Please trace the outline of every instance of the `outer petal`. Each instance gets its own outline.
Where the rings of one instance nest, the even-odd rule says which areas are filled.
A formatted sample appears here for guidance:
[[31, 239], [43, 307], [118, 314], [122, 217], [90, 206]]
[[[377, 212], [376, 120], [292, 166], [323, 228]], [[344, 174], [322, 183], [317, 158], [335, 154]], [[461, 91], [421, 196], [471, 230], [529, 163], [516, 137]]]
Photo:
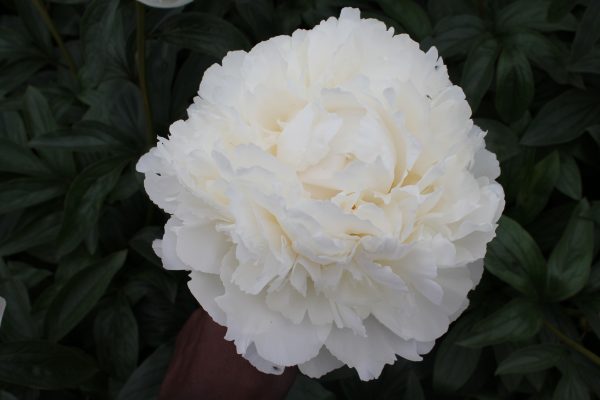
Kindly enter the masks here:
[[226, 315], [216, 302], [215, 299], [223, 294], [225, 289], [218, 275], [208, 274], [201, 272], [191, 272], [188, 286], [191, 292], [202, 307], [210, 316], [217, 323], [224, 326], [226, 325]]
[[192, 2], [194, 0], [137, 0], [140, 2], [148, 6], [158, 8], [171, 8], [180, 7]]
[[298, 366], [301, 372], [306, 375], [313, 378], [318, 378], [324, 375], [329, 372], [334, 370], [344, 365], [344, 363], [333, 356], [326, 347], [322, 347], [318, 355], [314, 358]]
[[198, 270], [204, 272], [218, 274], [223, 257], [228, 252], [232, 245], [226, 236], [218, 232], [214, 224], [211, 223], [202, 225], [182, 226], [176, 229], [177, 234], [176, 245], [176, 249], [177, 255], [182, 262], [189, 267], [185, 269]]
[[417, 342], [413, 340], [409, 341], [403, 339], [394, 334], [375, 319], [371, 317], [364, 321], [368, 336], [364, 337], [354, 334], [350, 329], [333, 329], [325, 344], [332, 355], [357, 371], [361, 380], [369, 380], [377, 378], [386, 364], [394, 364], [397, 355], [409, 360], [418, 361], [422, 359], [418, 352]]

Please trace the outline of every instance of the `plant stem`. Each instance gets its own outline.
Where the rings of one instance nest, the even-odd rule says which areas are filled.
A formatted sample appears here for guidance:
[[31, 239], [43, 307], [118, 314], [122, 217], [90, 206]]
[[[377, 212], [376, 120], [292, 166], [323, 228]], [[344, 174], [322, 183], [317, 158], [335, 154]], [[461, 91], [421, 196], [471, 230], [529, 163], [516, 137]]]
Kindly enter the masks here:
[[137, 62], [139, 85], [142, 93], [144, 110], [147, 124], [147, 131], [148, 147], [150, 147], [154, 144], [155, 140], [154, 130], [152, 120], [152, 116], [149, 99], [146, 80], [145, 55], [145, 13], [144, 6], [140, 3], [136, 1], [135, 3], [136, 9], [136, 35], [137, 57]]
[[77, 78], [77, 69], [75, 65], [74, 61], [71, 55], [65, 46], [65, 45], [46, 9], [40, 0], [31, 0], [33, 4], [40, 14], [50, 32], [57, 44], [63, 56], [70, 71], [75, 78]]
[[557, 328], [548, 322], [544, 321], [545, 326], [562, 341], [571, 348], [579, 353], [598, 366], [600, 366], [600, 356], [592, 352], [586, 348], [576, 341], [570, 338], [563, 333]]

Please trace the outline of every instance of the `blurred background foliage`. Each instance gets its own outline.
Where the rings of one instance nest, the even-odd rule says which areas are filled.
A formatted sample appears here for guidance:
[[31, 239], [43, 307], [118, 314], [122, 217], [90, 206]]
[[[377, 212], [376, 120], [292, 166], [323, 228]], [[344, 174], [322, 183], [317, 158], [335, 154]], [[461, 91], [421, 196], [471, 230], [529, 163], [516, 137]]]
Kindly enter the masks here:
[[583, 400], [600, 397], [600, 266], [598, 261], [600, 212], [599, 192], [600, 146], [600, 0], [276, 0], [198, 0], [183, 8], [164, 10], [146, 8], [130, 0], [0, 0], [0, 294], [8, 303], [0, 331], [0, 399], [91, 399], [146, 400], [155, 398], [171, 354], [174, 337], [197, 304], [186, 288], [186, 273], [163, 270], [150, 245], [160, 235], [166, 216], [149, 202], [133, 165], [155, 141], [155, 134], [166, 136], [170, 123], [185, 116], [185, 110], [197, 90], [204, 70], [232, 49], [247, 49], [262, 40], [300, 28], [310, 28], [324, 18], [338, 15], [342, 6], [353, 6], [421, 42], [423, 50], [435, 45], [447, 64], [452, 81], [463, 86], [477, 123], [488, 132], [486, 140], [501, 162], [507, 207], [495, 240], [489, 245], [483, 281], [471, 295], [471, 305], [422, 363], [400, 361], [386, 368], [379, 380], [362, 384], [352, 370], [343, 368], [315, 381], [299, 376], [287, 400], [314, 399], [528, 399]]

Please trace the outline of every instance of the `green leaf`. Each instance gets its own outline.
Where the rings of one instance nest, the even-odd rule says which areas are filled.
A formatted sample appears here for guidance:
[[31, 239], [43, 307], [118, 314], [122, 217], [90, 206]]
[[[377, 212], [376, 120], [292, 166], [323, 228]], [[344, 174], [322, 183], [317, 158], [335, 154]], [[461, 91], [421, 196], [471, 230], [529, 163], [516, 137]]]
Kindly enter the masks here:
[[47, 312], [45, 328], [48, 339], [54, 342], [59, 340], [72, 330], [94, 307], [103, 295], [115, 275], [125, 262], [127, 251], [122, 251], [112, 254], [101, 261], [75, 274], [60, 291], [51, 304]]
[[407, 384], [405, 393], [404, 398], [406, 400], [426, 400], [425, 395], [420, 383], [419, 379], [415, 373], [411, 371], [408, 375], [407, 380]]
[[93, 121], [83, 121], [75, 124], [71, 130], [60, 130], [52, 132], [42, 137], [34, 138], [29, 142], [29, 146], [36, 148], [48, 148], [72, 151], [90, 152], [105, 151], [110, 151], [120, 153], [125, 153], [132, 152], [131, 144], [125, 141], [121, 138], [116, 137], [115, 133], [119, 133], [115, 129], [99, 122]]
[[39, 70], [45, 65], [45, 62], [37, 59], [28, 59], [24, 60], [18, 61], [0, 67], [0, 94], [3, 95], [12, 91], [18, 88], [25, 83]]
[[307, 399], [316, 400], [335, 400], [336, 398], [334, 394], [327, 390], [316, 380], [305, 376], [299, 373], [285, 399], [286, 400], [303, 400]]
[[254, 35], [258, 40], [266, 39], [271, 36], [273, 36], [274, 16], [274, 9], [272, 0], [236, 0], [234, 1], [236, 9], [246, 24], [251, 28]]
[[598, 102], [598, 94], [590, 90], [586, 91], [578, 90], [569, 90], [544, 105], [535, 117], [529, 127], [522, 139], [521, 143], [528, 146], [545, 146], [558, 144], [568, 142], [577, 138], [589, 127], [596, 124], [600, 121], [600, 102]]
[[[0, 329], [0, 338], [4, 341], [11, 341], [35, 338], [38, 337], [38, 328], [31, 316], [31, 309], [29, 297], [27, 289], [23, 283], [13, 278], [0, 280], [0, 296], [6, 300], [6, 307]], [[0, 268], [3, 268], [1, 264]]]
[[17, 261], [9, 261], [7, 264], [8, 270], [10, 271], [10, 275], [15, 279], [21, 282], [29, 289], [30, 289], [38, 285], [46, 279], [51, 276], [52, 276], [52, 272], [46, 269], [40, 268], [36, 268], [30, 265], [23, 262]]
[[421, 40], [432, 33], [432, 26], [428, 16], [419, 4], [412, 0], [377, 0], [377, 2], [387, 15], [400, 23], [415, 40]]
[[523, 298], [517, 298], [504, 306], [478, 323], [474, 327], [474, 333], [470, 335], [467, 339], [461, 340], [458, 344], [469, 347], [479, 347], [506, 342], [521, 341], [529, 338], [536, 334], [540, 329], [542, 325], [542, 314], [537, 305]]
[[16, 144], [22, 145], [26, 145], [27, 141], [27, 135], [23, 121], [19, 114], [13, 111], [0, 111], [0, 138], [5, 139]]
[[172, 87], [174, 74], [177, 66], [171, 61], [177, 57], [177, 47], [163, 41], [155, 40], [147, 41], [147, 72], [149, 99], [151, 106], [153, 119], [156, 125], [158, 131], [168, 131], [168, 127], [172, 122], [170, 111]]
[[588, 53], [577, 60], [572, 62], [568, 65], [568, 69], [573, 72], [595, 74], [600, 74], [600, 47], [595, 47]]
[[598, 29], [600, 22], [600, 2], [596, 1], [590, 1], [578, 26], [572, 46], [571, 51], [571, 60], [578, 60], [591, 51], [593, 46], [600, 37], [600, 29]]
[[[54, 117], [54, 114], [45, 98], [40, 91], [30, 86], [25, 92], [24, 103], [27, 127], [31, 138], [43, 136], [49, 132], [57, 130], [58, 126]], [[38, 152], [41, 156], [55, 171], [68, 176], [72, 175], [75, 171], [75, 165], [71, 155], [50, 150], [46, 150]]]
[[117, 396], [115, 400], [155, 400], [157, 397], [173, 351], [173, 346], [169, 344], [164, 344], [156, 349], [135, 371], [129, 378]]
[[99, 363], [106, 372], [118, 379], [123, 381], [127, 379], [137, 366], [138, 353], [139, 349], [138, 328], [137, 323], [127, 299], [122, 294], [114, 298], [108, 305], [100, 310], [96, 317], [94, 325], [94, 336]]
[[142, 256], [147, 260], [158, 267], [162, 267], [162, 260], [157, 256], [152, 247], [153, 240], [160, 239], [163, 235], [163, 228], [155, 226], [147, 226], [136, 233], [131, 239], [129, 243], [132, 249]]
[[566, 61], [568, 57], [568, 51], [562, 43], [552, 37], [544, 35], [535, 31], [517, 31], [511, 33], [503, 38], [503, 43], [505, 46], [517, 49], [527, 56], [535, 66], [545, 71], [557, 82], [563, 84], [569, 83], [569, 77], [567, 69]]
[[578, 375], [578, 371], [568, 370], [562, 376], [556, 387], [552, 400], [564, 400], [569, 399], [586, 400], [590, 399], [590, 394], [583, 380]]
[[19, 178], [0, 182], [0, 214], [9, 212], [25, 208], [42, 203], [62, 195], [65, 191], [65, 186], [59, 181], [31, 178]]
[[21, 226], [13, 232], [10, 236], [0, 243], [0, 256], [4, 256], [13, 254], [30, 249], [36, 246], [48, 243], [54, 241], [59, 231], [62, 214], [61, 212], [51, 214], [47, 215]]
[[22, 29], [20, 25], [12, 27], [7, 23], [0, 26], [0, 60], [2, 63], [9, 62], [13, 62], [25, 60], [33, 60], [46, 61], [47, 55], [35, 45], [35, 40]]
[[451, 57], [457, 55], [466, 55], [474, 42], [485, 32], [485, 26], [483, 21], [478, 17], [470, 15], [458, 15], [444, 18], [437, 23], [433, 31], [433, 43], [443, 57]]
[[7, 172], [24, 175], [37, 176], [52, 176], [52, 172], [45, 163], [40, 160], [36, 155], [27, 148], [14, 143], [6, 139], [0, 138], [0, 172]]
[[191, 53], [179, 69], [175, 77], [172, 90], [171, 113], [172, 117], [177, 118], [183, 118], [186, 114], [186, 110], [189, 104], [190, 99], [194, 97], [198, 89], [202, 76], [200, 74], [214, 62], [213, 58], [202, 54], [195, 53]]
[[556, 185], [557, 190], [575, 200], [581, 199], [582, 195], [582, 182], [579, 168], [574, 158], [570, 156], [565, 156], [561, 158], [560, 165], [560, 173]]
[[44, 341], [21, 341], [23, 342], [0, 343], [0, 381], [17, 385], [46, 390], [55, 390], [65, 388], [74, 388], [92, 376], [97, 370], [95, 363], [89, 356], [79, 350], [72, 347], [67, 347]]
[[489, 244], [484, 263], [487, 271], [527, 296], [535, 296], [542, 293], [545, 268], [545, 261], [541, 251], [531, 236], [515, 221], [503, 215], [496, 231], [496, 238]]
[[39, 11], [34, 7], [34, 3], [30, 1], [26, 2], [18, 1], [14, 3], [20, 16], [21, 21], [24, 23], [36, 44], [39, 47], [46, 53], [48, 53], [51, 46], [50, 34], [43, 20]]
[[65, 199], [64, 216], [59, 236], [59, 254], [66, 254], [77, 246], [96, 224], [100, 216], [101, 209], [105, 199], [118, 182], [121, 172], [128, 160], [121, 157], [104, 159], [88, 166], [74, 179], [70, 186]]
[[574, 211], [562, 237], [550, 255], [547, 268], [546, 285], [546, 298], [553, 301], [561, 301], [574, 295], [584, 287], [589, 277], [594, 247], [594, 229], [593, 222], [588, 214], [590, 209], [587, 200], [582, 200]]
[[560, 159], [558, 152], [554, 151], [536, 164], [527, 176], [522, 185], [522, 189], [518, 192], [514, 212], [515, 219], [519, 220], [522, 224], [532, 221], [545, 207], [559, 177], [560, 171]]
[[571, 10], [576, 4], [576, 2], [572, 0], [551, 0], [550, 6], [548, 10], [548, 20], [552, 21], [556, 21], [562, 18], [571, 11]]
[[20, 400], [12, 394], [6, 391], [2, 390], [0, 390], [0, 400]]
[[86, 86], [93, 86], [99, 83], [103, 76], [106, 65], [110, 40], [116, 15], [116, 11], [119, 4], [119, 0], [92, 0], [86, 7], [80, 22], [80, 32], [81, 42], [83, 46], [83, 65], [79, 72], [80, 77]]
[[170, 16], [161, 26], [161, 37], [165, 40], [170, 43], [221, 59], [227, 52], [233, 50], [248, 49], [250, 44], [244, 34], [238, 30], [235, 26], [220, 18], [207, 14], [195, 12], [187, 12], [181, 14]]
[[495, 24], [497, 28], [500, 32], [509, 32], [524, 29], [528, 29], [540, 31], [557, 31], [561, 30], [574, 31], [578, 23], [572, 15], [566, 15], [560, 20], [555, 22], [547, 19], [548, 10], [550, 3], [545, 0], [518, 0], [501, 9], [497, 14]]
[[545, 370], [554, 366], [565, 356], [565, 352], [561, 346], [550, 344], [536, 344], [517, 350], [511, 354], [499, 364], [496, 370], [496, 375], [511, 374], [525, 374]]
[[496, 39], [488, 35], [484, 35], [480, 40], [471, 50], [468, 55], [462, 72], [461, 85], [472, 109], [474, 113], [479, 106], [480, 102], [491, 85], [494, 73], [494, 67], [499, 50], [499, 45]]
[[[457, 344], [457, 342], [464, 338], [471, 328], [475, 320], [472, 315], [463, 317], [452, 326], [448, 334], [444, 337], [442, 342], [439, 346], [435, 358], [433, 372], [433, 384], [436, 390], [448, 393], [452, 393], [458, 391], [470, 378], [473, 374], [479, 362], [481, 352], [480, 349], [466, 348]], [[458, 365], [462, 366], [459, 368], [455, 367]]]
[[518, 154], [520, 150], [519, 145], [519, 140], [517, 134], [509, 127], [498, 121], [487, 119], [476, 119], [474, 123], [486, 132], [485, 140], [486, 144], [486, 148], [495, 154], [499, 162], [505, 161]]
[[526, 57], [520, 50], [513, 48], [505, 48], [500, 54], [497, 67], [495, 104], [498, 112], [505, 121], [514, 121], [521, 117], [528, 108], [534, 96], [534, 87], [533, 74], [529, 63]]

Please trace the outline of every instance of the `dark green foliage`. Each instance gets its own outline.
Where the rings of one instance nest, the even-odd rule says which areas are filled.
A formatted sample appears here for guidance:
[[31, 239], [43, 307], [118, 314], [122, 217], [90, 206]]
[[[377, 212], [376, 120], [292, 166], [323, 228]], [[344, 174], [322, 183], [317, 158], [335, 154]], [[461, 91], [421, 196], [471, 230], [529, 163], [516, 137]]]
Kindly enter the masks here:
[[185, 272], [164, 271], [150, 244], [161, 235], [166, 216], [148, 201], [134, 164], [155, 140], [155, 135], [167, 136], [169, 124], [184, 116], [206, 68], [232, 50], [250, 48], [260, 40], [311, 26], [349, 6], [361, 7], [363, 15], [379, 19], [419, 41], [423, 50], [436, 46], [454, 83], [461, 85], [474, 113], [475, 123], [487, 131], [486, 144], [499, 158], [507, 204], [494, 241], [488, 246], [482, 282], [470, 296], [471, 305], [420, 364], [402, 360], [385, 368], [379, 380], [362, 383], [351, 369], [343, 368], [317, 380], [299, 376], [287, 399], [480, 399], [536, 399], [581, 400], [600, 398], [600, 365], [591, 353], [600, 354], [600, 190], [600, 0], [197, 0], [183, 8], [167, 10], [143, 8], [146, 78], [151, 119], [146, 118], [145, 101], [138, 74], [135, 0], [41, 0], [63, 43], [59, 44], [32, 0], [0, 0], [0, 295], [8, 302], [0, 330], [0, 399], [89, 399], [154, 400], [172, 354], [174, 337], [197, 304], [187, 289]]

